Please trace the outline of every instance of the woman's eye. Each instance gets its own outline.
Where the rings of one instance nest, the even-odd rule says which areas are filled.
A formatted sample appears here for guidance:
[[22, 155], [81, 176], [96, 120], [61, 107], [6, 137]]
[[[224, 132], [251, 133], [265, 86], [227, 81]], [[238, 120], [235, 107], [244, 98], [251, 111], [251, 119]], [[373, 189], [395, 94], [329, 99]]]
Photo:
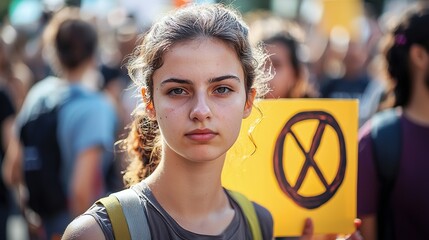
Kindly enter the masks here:
[[171, 90], [167, 93], [170, 95], [182, 95], [186, 93], [184, 89], [180, 88], [176, 88]]
[[230, 88], [226, 87], [218, 87], [220, 88], [216, 88], [215, 91], [217, 93], [222, 94], [226, 94], [232, 91]]

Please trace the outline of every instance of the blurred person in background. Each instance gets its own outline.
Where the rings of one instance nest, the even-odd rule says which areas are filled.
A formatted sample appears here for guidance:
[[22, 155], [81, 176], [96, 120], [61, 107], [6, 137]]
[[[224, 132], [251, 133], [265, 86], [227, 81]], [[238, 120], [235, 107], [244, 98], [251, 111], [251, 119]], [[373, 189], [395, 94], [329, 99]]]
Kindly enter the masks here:
[[0, 51], [2, 56], [0, 61], [2, 70], [0, 69], [2, 81], [7, 80], [11, 94], [17, 112], [21, 107], [28, 91], [34, 82], [34, 77], [31, 70], [25, 62], [24, 50], [25, 40], [24, 32], [18, 30], [6, 22], [1, 29], [1, 42]]
[[[7, 149], [12, 138], [12, 127], [15, 117], [15, 109], [14, 104], [10, 95], [10, 91], [5, 87], [3, 83], [0, 83], [0, 168], [2, 165], [4, 156]], [[4, 174], [2, 170], [0, 181], [0, 240], [6, 240], [6, 232], [7, 221], [11, 213], [12, 205], [10, 201], [11, 199], [10, 193], [3, 180]]]
[[385, 98], [386, 87], [383, 81], [385, 79], [379, 79], [370, 71], [369, 66], [373, 59], [374, 53], [380, 38], [380, 30], [373, 17], [370, 13], [370, 9], [367, 4], [365, 11], [366, 15], [361, 16], [358, 33], [337, 31], [332, 30], [330, 34], [330, 39], [324, 56], [321, 60], [324, 67], [324, 76], [319, 76], [320, 88], [320, 93], [322, 98], [348, 99], [359, 99], [359, 126], [361, 126], [374, 114], [379, 111]]
[[25, 70], [21, 69], [26, 67], [14, 61], [13, 52], [10, 51], [12, 47], [7, 44], [0, 37], [0, 82], [7, 90], [10, 98], [11, 98], [14, 108], [18, 110], [20, 109], [22, 105], [29, 88], [31, 87], [31, 83], [28, 78], [18, 78], [18, 74], [25, 75]]
[[265, 96], [265, 98], [300, 98], [317, 97], [318, 93], [310, 81], [307, 67], [302, 59], [304, 39], [304, 33], [297, 23], [274, 16], [262, 14], [252, 21], [250, 25], [250, 30], [256, 44], [263, 44], [269, 57], [273, 73], [273, 79], [268, 82], [270, 90]]
[[[429, 40], [429, 4], [420, 2], [409, 9], [386, 37], [385, 56], [387, 63], [387, 71], [394, 82], [395, 102], [396, 108], [391, 110], [378, 113], [360, 129], [359, 139], [358, 182], [358, 215], [362, 220], [361, 232], [365, 239], [427, 239], [429, 235], [429, 230], [427, 226], [427, 217], [429, 213], [429, 206], [427, 201], [429, 194], [427, 169], [429, 169], [428, 155], [429, 131]], [[380, 135], [386, 136], [380, 146]]]
[[[4, 166], [3, 165], [5, 154], [8, 148], [12, 145], [11, 143], [17, 139], [13, 137], [13, 126], [16, 112], [21, 106], [27, 91], [27, 87], [25, 83], [16, 77], [16, 72], [15, 70], [17, 66], [12, 59], [10, 51], [8, 51], [8, 45], [0, 37], [0, 167]], [[9, 217], [13, 212], [14, 207], [11, 194], [7, 186], [8, 184], [7, 180], [6, 180], [8, 172], [2, 171], [0, 181], [0, 239], [6, 239], [6, 232], [7, 221]]]
[[[114, 106], [118, 121], [115, 134], [115, 141], [123, 138], [125, 134], [125, 130], [129, 123], [130, 115], [126, 110], [122, 100], [124, 91], [126, 88], [127, 84], [126, 80], [122, 76], [122, 72], [119, 67], [115, 66], [102, 65], [100, 68], [100, 72], [103, 78], [102, 91], [110, 102]], [[114, 155], [114, 162], [109, 167], [106, 179], [106, 188], [108, 192], [113, 192], [124, 189], [124, 185], [121, 172], [126, 166], [125, 156], [124, 151], [119, 145], [115, 144]]]
[[[49, 216], [41, 216], [42, 223], [37, 225], [30, 233], [34, 239], [58, 239], [69, 222], [76, 216], [82, 213], [92, 204], [94, 200], [105, 194], [105, 183], [104, 178], [113, 159], [113, 146], [115, 138], [117, 120], [114, 108], [105, 95], [90, 88], [86, 82], [88, 77], [88, 72], [94, 72], [97, 67], [96, 57], [98, 38], [95, 28], [89, 23], [83, 20], [82, 12], [75, 8], [66, 8], [55, 14], [44, 31], [44, 45], [48, 50], [51, 67], [59, 77], [50, 76], [40, 81], [32, 87], [17, 118], [18, 137], [23, 126], [42, 110], [36, 106], [41, 102], [55, 100], [61, 104], [58, 113], [57, 130], [56, 134], [61, 157], [60, 182], [66, 198], [65, 208]], [[5, 160], [14, 163], [7, 166], [23, 167], [20, 171], [25, 171], [32, 156], [27, 156], [21, 146]], [[12, 185], [18, 186], [25, 180], [12, 175], [10, 181]], [[20, 201], [25, 204], [26, 196], [20, 195]], [[10, 172], [20, 172], [15, 169], [9, 169]], [[30, 224], [32, 219], [27, 219]], [[67, 97], [71, 98], [66, 102]]]
[[[105, 19], [101, 18], [99, 23], [100, 45], [100, 64], [99, 69], [102, 79], [101, 90], [111, 102], [115, 108], [118, 120], [116, 136], [116, 140], [123, 139], [126, 133], [125, 131], [131, 122], [131, 113], [137, 104], [138, 98], [132, 94], [136, 94], [136, 87], [132, 87], [131, 80], [126, 71], [124, 63], [132, 52], [134, 45], [137, 40], [138, 31], [138, 27], [133, 16], [119, 8], [115, 10]], [[114, 192], [124, 187], [121, 171], [126, 168], [127, 163], [124, 149], [115, 144], [114, 156], [116, 161], [109, 167], [108, 175], [106, 181], [108, 192]]]
[[370, 75], [367, 68], [367, 63], [369, 55], [365, 42], [351, 40], [348, 45], [345, 55], [342, 61], [344, 68], [344, 73], [337, 77], [325, 79], [321, 84], [320, 91], [322, 98], [347, 99], [359, 99], [359, 126], [361, 126], [375, 113], [379, 111], [379, 107], [384, 98], [385, 88], [382, 83]]
[[262, 41], [266, 44], [267, 53], [270, 55], [270, 61], [272, 62], [272, 66], [275, 73], [272, 80], [268, 83], [271, 90], [264, 98], [306, 98], [317, 97], [318, 94], [309, 81], [307, 71], [304, 65], [299, 58], [298, 53], [299, 42], [291, 35], [287, 33], [279, 33]]
[[[148, 30], [147, 27], [143, 27], [139, 28], [137, 20], [133, 15], [129, 15], [126, 22], [121, 26], [118, 29], [116, 33], [116, 40], [118, 44], [118, 48], [120, 55], [121, 63], [125, 62], [125, 60], [129, 58], [133, 51], [135, 44], [138, 40], [139, 34]], [[122, 93], [122, 104], [124, 108], [125, 112], [124, 119], [124, 125], [129, 125], [132, 121], [131, 115], [136, 107], [141, 103], [140, 94], [139, 90], [135, 88], [134, 84], [129, 76], [125, 67], [121, 67], [121, 78], [125, 80], [127, 85], [125, 89]]]

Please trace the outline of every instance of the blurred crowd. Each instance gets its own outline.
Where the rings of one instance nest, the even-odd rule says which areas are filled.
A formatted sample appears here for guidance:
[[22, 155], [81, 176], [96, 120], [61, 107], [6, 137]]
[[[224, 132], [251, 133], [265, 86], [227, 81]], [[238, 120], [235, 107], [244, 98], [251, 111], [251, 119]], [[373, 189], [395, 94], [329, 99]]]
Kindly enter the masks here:
[[[386, 64], [383, 55], [384, 34], [394, 25], [398, 14], [404, 7], [414, 1], [385, 1], [382, 12], [375, 11], [374, 6], [367, 2], [355, 0], [322, 1], [301, 1], [275, 1], [271, 10], [254, 9], [243, 14], [250, 28], [250, 39], [255, 46], [262, 46], [270, 56], [270, 62], [266, 65], [275, 76], [270, 83], [271, 90], [265, 98], [324, 98], [359, 99], [359, 125], [361, 126], [377, 112], [394, 106], [393, 84], [386, 71]], [[17, 118], [25, 108], [25, 100], [34, 85], [51, 76], [72, 78], [77, 76], [85, 91], [97, 93], [102, 99], [103, 104], [108, 104], [115, 114], [107, 119], [112, 127], [103, 129], [110, 131], [112, 145], [125, 137], [124, 133], [131, 120], [131, 114], [141, 100], [139, 89], [132, 88], [125, 65], [141, 35], [147, 30], [158, 15], [188, 1], [146, 1], [125, 1], [125, 5], [117, 1], [107, 1], [103, 4], [88, 6], [80, 3], [80, 15], [93, 24], [97, 32], [98, 42], [91, 64], [86, 64], [79, 73], [74, 73], [59, 71], [50, 59], [49, 42], [46, 38], [47, 27], [55, 13], [66, 6], [66, 2], [58, 1], [50, 1], [38, 6], [40, 14], [32, 17], [27, 11], [15, 9], [15, 13], [11, 12], [0, 22], [0, 96], [5, 103], [1, 102], [0, 125], [0, 160], [11, 157]], [[8, 234], [10, 238], [6, 238], [6, 222], [9, 216], [21, 216], [21, 208], [15, 199], [16, 194], [20, 195], [22, 190], [8, 190], [8, 186], [15, 186], [19, 178], [12, 161], [9, 166], [3, 166], [2, 177], [0, 184], [0, 239], [19, 239], [11, 230]], [[125, 158], [116, 144], [115, 149], [108, 150], [104, 149], [100, 154], [109, 155], [108, 163], [98, 175], [105, 181], [102, 192], [112, 192], [122, 188], [121, 170], [126, 166]], [[278, 9], [287, 7], [299, 4], [299, 8], [292, 15]], [[21, 227], [26, 230], [31, 223], [27, 218]], [[93, 176], [98, 174], [95, 172], [81, 171]], [[91, 196], [88, 203], [102, 195]], [[101, 112], [91, 118], [103, 117]], [[30, 15], [20, 17], [18, 13]], [[85, 205], [78, 209], [85, 209], [89, 207]], [[101, 124], [95, 120], [95, 126]], [[80, 213], [76, 209], [75, 216]], [[90, 130], [96, 127], [88, 126]], [[86, 132], [90, 135], [95, 132]]]

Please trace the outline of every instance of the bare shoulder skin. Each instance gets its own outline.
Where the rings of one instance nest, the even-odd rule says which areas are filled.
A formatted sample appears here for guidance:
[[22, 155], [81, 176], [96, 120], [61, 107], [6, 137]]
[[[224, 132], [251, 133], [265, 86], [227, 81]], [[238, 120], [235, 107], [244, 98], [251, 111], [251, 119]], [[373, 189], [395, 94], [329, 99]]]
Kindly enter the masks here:
[[82, 215], [77, 218], [70, 223], [66, 229], [63, 236], [62, 237], [63, 240], [104, 240], [105, 238], [103, 233], [101, 229], [94, 218], [92, 216], [86, 215]]

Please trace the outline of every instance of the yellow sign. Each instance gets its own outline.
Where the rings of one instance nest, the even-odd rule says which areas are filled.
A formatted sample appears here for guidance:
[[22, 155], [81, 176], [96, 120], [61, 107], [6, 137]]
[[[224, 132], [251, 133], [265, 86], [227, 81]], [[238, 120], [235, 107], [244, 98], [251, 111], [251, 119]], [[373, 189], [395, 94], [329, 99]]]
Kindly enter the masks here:
[[[228, 153], [222, 175], [223, 185], [227, 188], [241, 192], [254, 201], [264, 206], [272, 213], [274, 220], [274, 236], [296, 236], [301, 235], [305, 218], [309, 217], [313, 219], [316, 234], [334, 233], [345, 234], [354, 232], [354, 220], [356, 216], [357, 154], [358, 106], [357, 100], [294, 99], [279, 99], [277, 100], [263, 100], [254, 108], [250, 117], [244, 121], [239, 138], [236, 143]], [[249, 137], [248, 130], [254, 128]]]

